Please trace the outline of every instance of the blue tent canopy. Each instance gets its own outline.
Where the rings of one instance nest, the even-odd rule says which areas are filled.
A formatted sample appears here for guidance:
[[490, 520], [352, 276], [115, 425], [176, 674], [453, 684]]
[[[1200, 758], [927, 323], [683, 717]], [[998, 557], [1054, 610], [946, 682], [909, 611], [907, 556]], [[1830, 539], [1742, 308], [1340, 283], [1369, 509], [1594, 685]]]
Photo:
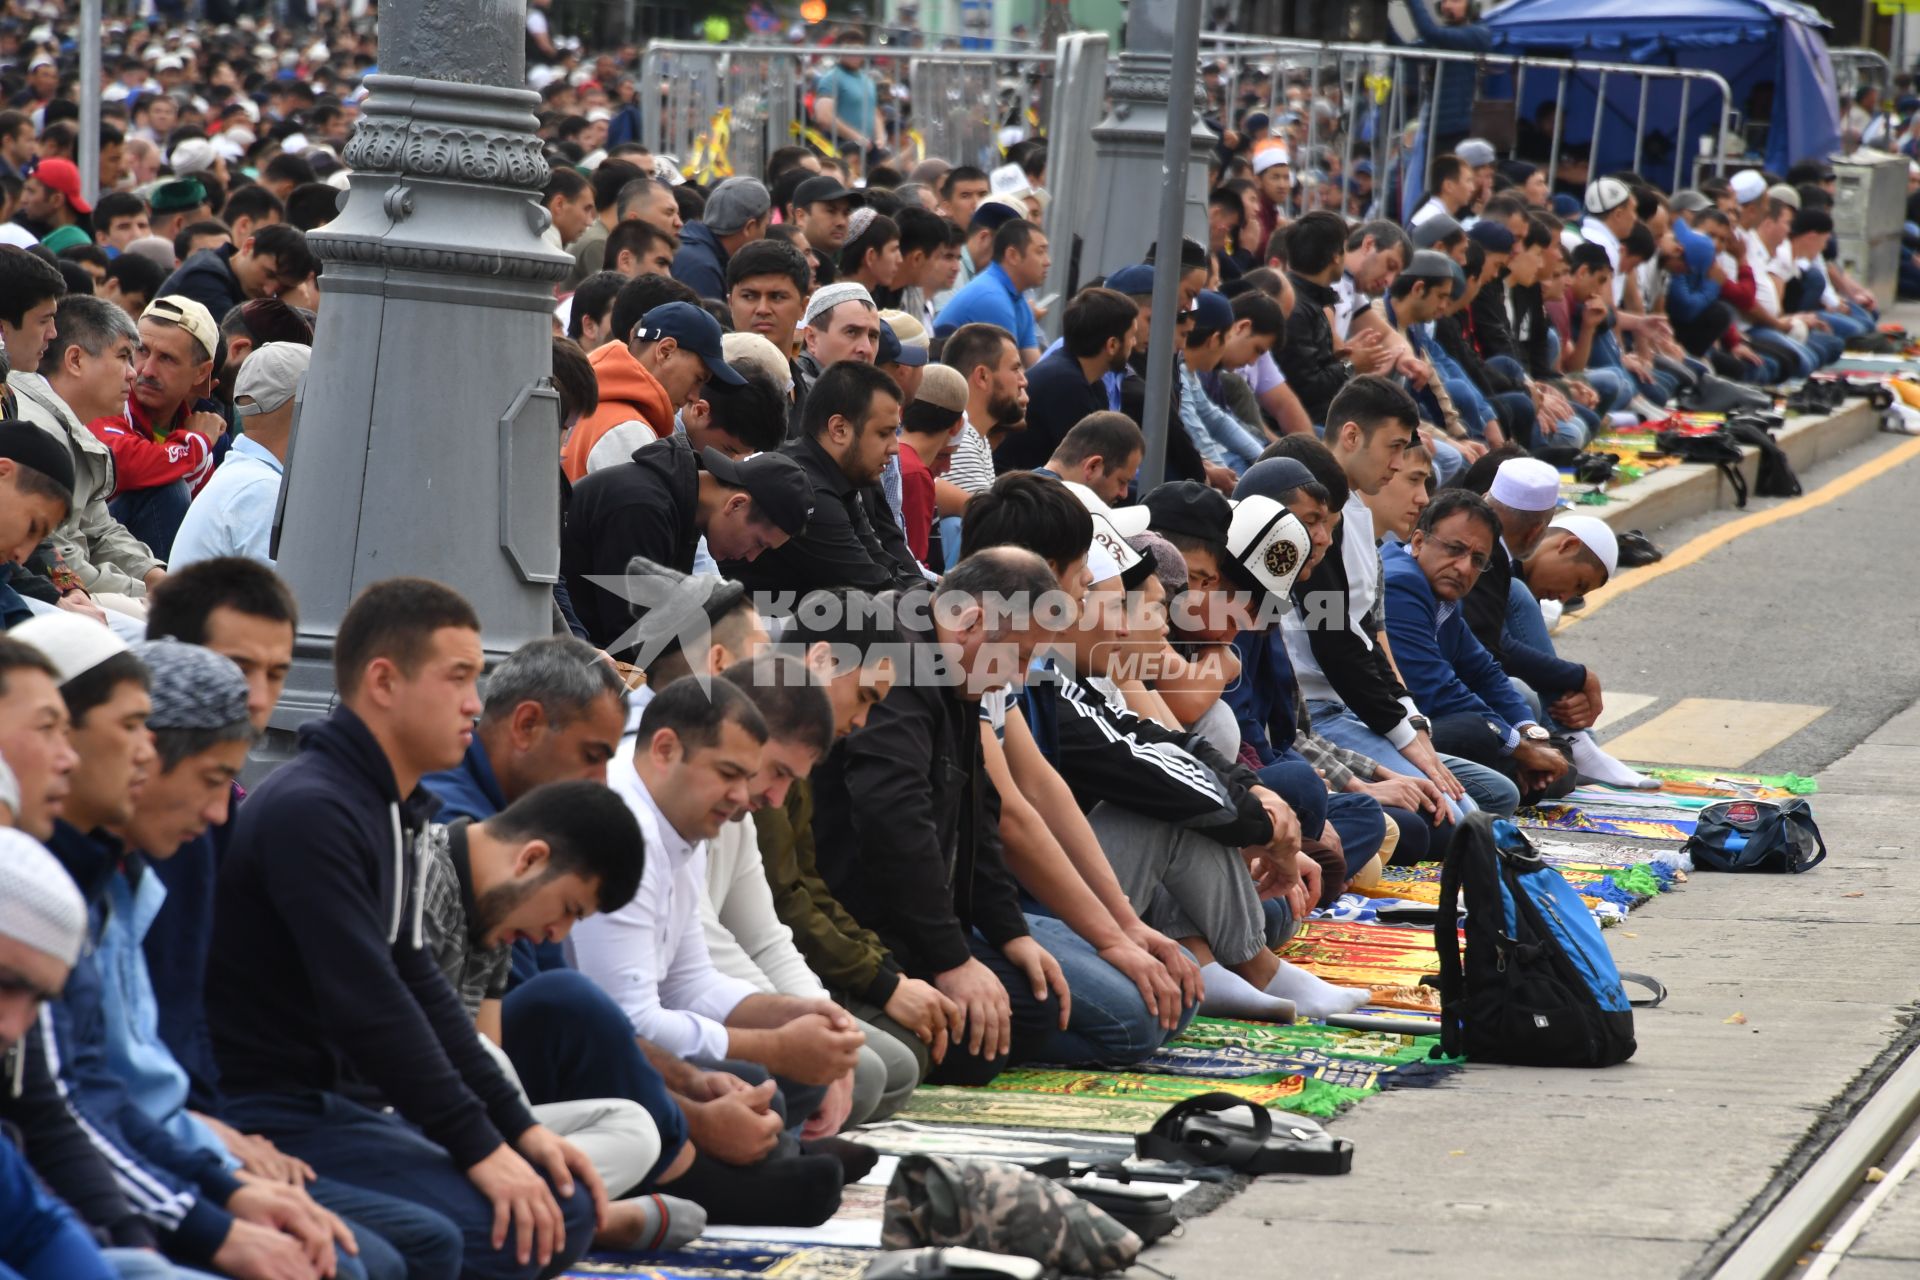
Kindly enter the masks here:
[[[1766, 167], [1780, 172], [1799, 159], [1827, 156], [1839, 148], [1840, 128], [1831, 64], [1818, 29], [1828, 24], [1813, 8], [1791, 0], [1514, 0], [1484, 15], [1496, 50], [1589, 61], [1630, 63], [1712, 71], [1728, 81], [1737, 113], [1756, 106], [1767, 112]], [[1720, 120], [1720, 94], [1692, 90], [1682, 122], [1678, 86], [1656, 82], [1649, 94], [1645, 132], [1697, 157], [1702, 137], [1711, 137]], [[1617, 76], [1608, 82], [1599, 143], [1591, 160], [1596, 173], [1633, 167], [1640, 86]], [[1596, 111], [1597, 76], [1583, 74], [1569, 79], [1564, 137], [1576, 143], [1591, 142]], [[1558, 76], [1541, 73], [1526, 76], [1518, 109], [1524, 118], [1556, 95]], [[1664, 161], [1644, 160], [1642, 168], [1650, 178], [1667, 184], [1673, 177], [1672, 151]]]

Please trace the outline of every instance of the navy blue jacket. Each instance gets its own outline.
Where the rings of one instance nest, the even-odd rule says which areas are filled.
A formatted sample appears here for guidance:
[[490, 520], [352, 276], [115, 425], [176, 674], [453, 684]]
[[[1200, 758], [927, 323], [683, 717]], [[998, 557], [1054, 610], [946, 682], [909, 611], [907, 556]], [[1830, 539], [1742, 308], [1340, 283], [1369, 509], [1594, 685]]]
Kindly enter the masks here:
[[[229, 1234], [233, 1218], [221, 1207], [240, 1186], [216, 1155], [186, 1146], [148, 1117], [132, 1099], [107, 1061], [103, 980], [91, 948], [74, 967], [60, 999], [42, 1010], [47, 1060], [98, 1149], [109, 1160], [133, 1204], [162, 1232], [169, 1254], [195, 1266], [207, 1264]], [[90, 930], [97, 938], [107, 889], [124, 853], [118, 844], [103, 835], [85, 835], [62, 820], [47, 845], [75, 881], [90, 906]]]
[[725, 300], [727, 296], [726, 269], [730, 256], [720, 244], [714, 232], [702, 222], [697, 221], [684, 224], [679, 237], [679, 246], [671, 265], [671, 276], [692, 288], [703, 298]]
[[[1472, 132], [1474, 102], [1478, 92], [1477, 67], [1472, 62], [1438, 62], [1435, 67], [1437, 103], [1435, 133], [1440, 138], [1458, 137]], [[1492, 32], [1485, 25], [1471, 22], [1458, 25], [1443, 24], [1434, 17], [1428, 7], [1429, 0], [1408, 0], [1407, 7], [1418, 29], [1422, 46], [1447, 51], [1485, 53], [1492, 47]], [[1427, 144], [1430, 149], [1436, 139], [1427, 138]]]
[[217, 1069], [206, 1021], [204, 993], [207, 959], [212, 939], [214, 894], [218, 868], [225, 854], [237, 806], [246, 793], [234, 783], [229, 819], [183, 845], [173, 857], [152, 862], [150, 869], [166, 888], [167, 897], [142, 943], [158, 1006], [160, 1037], [190, 1077], [189, 1107], [217, 1116], [221, 1108]]
[[402, 798], [386, 756], [366, 725], [345, 706], [299, 730], [299, 754], [260, 785], [236, 818], [230, 851], [219, 873], [207, 992], [208, 1015], [224, 1088], [230, 1093], [362, 1092], [369, 1085], [466, 1169], [533, 1125], [535, 1119], [474, 1035], [473, 1024], [421, 938], [421, 833], [437, 804], [424, 788]]
[[1442, 609], [1421, 567], [1404, 548], [1394, 544], [1383, 552], [1387, 631], [1396, 662], [1422, 712], [1430, 718], [1470, 712], [1497, 721], [1502, 732], [1534, 721], [1533, 713], [1508, 680], [1504, 671], [1474, 637], [1458, 604]]
[[237, 250], [231, 245], [197, 251], [189, 256], [167, 279], [156, 296], [184, 295], [207, 306], [217, 327], [232, 308], [248, 300], [230, 265], [230, 259]]

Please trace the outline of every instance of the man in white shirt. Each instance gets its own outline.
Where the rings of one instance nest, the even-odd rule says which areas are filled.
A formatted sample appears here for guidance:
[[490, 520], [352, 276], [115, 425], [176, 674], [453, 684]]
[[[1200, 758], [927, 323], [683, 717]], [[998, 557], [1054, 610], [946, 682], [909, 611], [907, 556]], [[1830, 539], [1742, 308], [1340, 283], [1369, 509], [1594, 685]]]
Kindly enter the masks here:
[[620, 1005], [638, 1035], [682, 1058], [713, 1064], [734, 1058], [757, 1063], [775, 1074], [791, 1102], [807, 1097], [803, 1115], [789, 1114], [790, 1124], [812, 1117], [830, 1086], [854, 1071], [864, 1036], [849, 1014], [830, 1002], [770, 994], [715, 969], [700, 922], [701, 887], [706, 875], [707, 842], [747, 805], [768, 737], [766, 722], [745, 694], [722, 677], [688, 678], [661, 688], [645, 709], [632, 754], [619, 756], [609, 767], [609, 784], [624, 798], [640, 823], [649, 853], [638, 894], [625, 908], [585, 921], [569, 941], [570, 958]]
[[1447, 215], [1458, 220], [1473, 203], [1478, 184], [1473, 167], [1459, 155], [1448, 153], [1435, 158], [1430, 170], [1431, 196], [1414, 214], [1410, 221], [1410, 226], [1417, 227], [1436, 216]]
[[[758, 771], [751, 780], [747, 808], [727, 823], [709, 843], [701, 917], [714, 968], [763, 992], [831, 1004], [829, 992], [795, 947], [791, 930], [780, 920], [759, 847], [757, 828], [747, 813], [784, 805], [789, 787], [807, 777], [832, 746], [836, 728], [834, 711], [825, 687], [797, 657], [770, 653], [729, 667], [724, 676], [746, 694], [767, 722], [769, 735]], [[842, 1127], [887, 1118], [902, 1107], [923, 1076], [914, 1054], [901, 1040], [865, 1026], [857, 1069], [828, 1087], [826, 1101], [804, 1129], [806, 1137], [827, 1136]]]

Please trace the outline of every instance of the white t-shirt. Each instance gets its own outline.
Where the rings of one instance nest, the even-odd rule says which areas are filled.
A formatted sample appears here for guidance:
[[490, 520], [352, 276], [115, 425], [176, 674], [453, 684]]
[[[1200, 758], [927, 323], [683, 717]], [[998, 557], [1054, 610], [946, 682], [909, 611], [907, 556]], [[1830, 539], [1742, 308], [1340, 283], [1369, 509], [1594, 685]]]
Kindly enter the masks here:
[[1437, 197], [1431, 197], [1428, 201], [1417, 209], [1410, 220], [1410, 226], [1417, 227], [1436, 217], [1448, 215], [1448, 211]]
[[1624, 299], [1625, 277], [1621, 272], [1622, 250], [1621, 242], [1600, 219], [1589, 215], [1581, 225], [1580, 234], [1586, 241], [1599, 245], [1605, 249], [1614, 272], [1612, 282], [1613, 303], [1618, 307]]

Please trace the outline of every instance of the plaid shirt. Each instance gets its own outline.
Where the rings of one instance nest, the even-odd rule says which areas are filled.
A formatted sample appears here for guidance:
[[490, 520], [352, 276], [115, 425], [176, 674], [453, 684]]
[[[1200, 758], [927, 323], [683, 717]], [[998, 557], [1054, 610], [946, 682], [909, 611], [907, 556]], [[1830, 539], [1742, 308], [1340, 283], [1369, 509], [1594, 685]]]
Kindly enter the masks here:
[[1370, 782], [1379, 776], [1380, 764], [1361, 753], [1341, 747], [1313, 732], [1305, 699], [1297, 682], [1294, 686], [1294, 716], [1299, 729], [1293, 746], [1321, 775], [1332, 792], [1344, 792], [1354, 777]]
[[[484, 1000], [502, 998], [508, 989], [512, 955], [510, 947], [480, 948], [469, 937], [469, 900], [472, 895], [464, 873], [467, 823], [462, 821], [450, 825], [430, 824], [419, 837], [430, 854], [422, 887], [424, 938], [440, 969], [456, 992], [469, 1017], [475, 1016]], [[462, 856], [457, 863], [453, 853], [456, 841]]]

